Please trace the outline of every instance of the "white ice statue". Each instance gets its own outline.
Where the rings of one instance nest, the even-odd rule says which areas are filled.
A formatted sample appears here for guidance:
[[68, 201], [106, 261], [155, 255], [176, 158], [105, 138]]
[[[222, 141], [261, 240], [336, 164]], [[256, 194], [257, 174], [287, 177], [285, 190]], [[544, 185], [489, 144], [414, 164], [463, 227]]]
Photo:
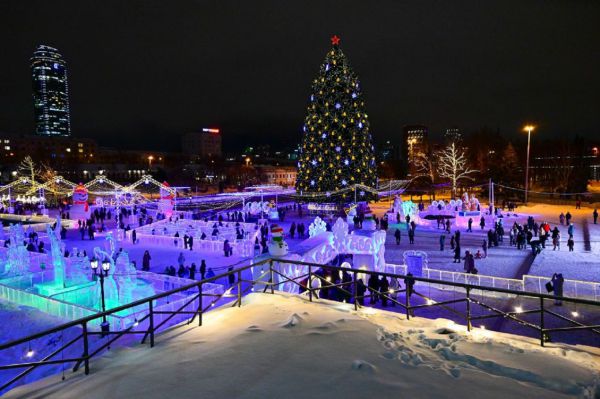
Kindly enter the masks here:
[[352, 203], [353, 204], [349, 204], [347, 214], [348, 217], [351, 218], [355, 217], [357, 214], [357, 205]]
[[468, 211], [470, 207], [470, 202], [468, 192], [465, 191], [462, 196], [462, 211]]
[[333, 235], [334, 241], [334, 247], [338, 253], [345, 253], [347, 249], [349, 237], [348, 230], [348, 225], [340, 216], [336, 221], [332, 228]]
[[396, 195], [394, 199], [393, 206], [393, 211], [395, 214], [400, 213], [402, 213], [402, 199], [400, 196]]
[[22, 275], [30, 271], [30, 260], [29, 253], [24, 244], [24, 232], [21, 224], [15, 224], [9, 227], [9, 236], [10, 244], [7, 251], [7, 259], [4, 267], [3, 274], [15, 276]]
[[322, 220], [318, 215], [314, 220], [313, 223], [310, 224], [309, 229], [309, 237], [313, 237], [317, 235], [326, 231], [326, 222]]

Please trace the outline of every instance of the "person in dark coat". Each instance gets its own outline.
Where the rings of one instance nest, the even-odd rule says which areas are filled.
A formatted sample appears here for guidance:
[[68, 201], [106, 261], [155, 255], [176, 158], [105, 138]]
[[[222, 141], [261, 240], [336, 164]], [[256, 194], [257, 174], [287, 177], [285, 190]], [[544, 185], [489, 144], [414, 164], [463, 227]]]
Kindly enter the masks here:
[[193, 236], [190, 235], [188, 238], [188, 246], [190, 251], [194, 250], [193, 249], [193, 245], [194, 241]]
[[136, 244], [137, 240], [137, 233], [135, 229], [133, 229], [132, 232], [131, 236], [132, 238], [132, 243], [135, 244]]
[[400, 229], [397, 228], [395, 231], [394, 236], [396, 240], [396, 244], [399, 245], [400, 245], [401, 239], [401, 233]]
[[364, 298], [367, 288], [364, 283], [362, 279], [357, 280], [357, 294], [356, 292], [358, 303], [363, 306], [364, 306]]
[[568, 240], [567, 241], [567, 245], [570, 253], [574, 251], [574, 241], [572, 236], [569, 236]]
[[388, 295], [390, 295], [389, 290], [389, 283], [386, 277], [382, 276], [382, 277], [379, 282], [379, 289], [382, 294], [381, 295], [381, 299], [382, 305], [383, 307], [387, 307], [388, 303]]
[[201, 276], [201, 280], [204, 280], [206, 275], [206, 270], [207, 268], [206, 263], [204, 259], [203, 260], [202, 258], [201, 263], [199, 270]]
[[147, 249], [144, 253], [142, 261], [142, 270], [145, 271], [149, 271], [150, 269], [150, 263], [151, 257], [148, 250]]
[[228, 276], [228, 282], [230, 286], [233, 286], [235, 282], [235, 275], [232, 273], [231, 272], [233, 271], [233, 267], [229, 267], [227, 271], [231, 273]]
[[440, 251], [444, 251], [445, 241], [446, 237], [445, 234], [441, 234], [439, 238], [440, 250]]
[[461, 259], [461, 247], [458, 245], [457, 245], [454, 250], [454, 258], [453, 263], [460, 263]]
[[[562, 273], [554, 273], [551, 280], [553, 287], [553, 291], [555, 296], [560, 297], [564, 296], [563, 295], [563, 291], [564, 279]], [[562, 306], [562, 301], [556, 298], [555, 303], [558, 306]]]
[[378, 299], [378, 295], [377, 292], [379, 289], [379, 281], [378, 276], [374, 274], [369, 277], [368, 286], [370, 294], [370, 303], [372, 304], [377, 303]]

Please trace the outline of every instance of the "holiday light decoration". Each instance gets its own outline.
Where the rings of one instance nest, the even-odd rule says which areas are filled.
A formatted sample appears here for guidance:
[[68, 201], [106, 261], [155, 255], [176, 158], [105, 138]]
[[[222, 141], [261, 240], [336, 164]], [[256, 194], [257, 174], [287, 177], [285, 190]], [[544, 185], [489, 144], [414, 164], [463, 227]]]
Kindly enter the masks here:
[[[354, 197], [353, 189], [345, 190], [356, 185], [376, 187], [376, 166], [368, 116], [365, 110], [365, 105], [360, 82], [350, 66], [346, 57], [339, 47], [340, 38], [335, 36], [331, 39], [333, 47], [327, 54], [317, 77], [313, 80], [312, 89], [303, 128], [304, 134], [298, 166], [298, 174], [296, 188], [301, 195], [310, 197], [314, 202], [347, 202]], [[368, 200], [375, 197], [372, 191], [367, 191], [360, 200]], [[331, 193], [340, 193], [332, 197]]]

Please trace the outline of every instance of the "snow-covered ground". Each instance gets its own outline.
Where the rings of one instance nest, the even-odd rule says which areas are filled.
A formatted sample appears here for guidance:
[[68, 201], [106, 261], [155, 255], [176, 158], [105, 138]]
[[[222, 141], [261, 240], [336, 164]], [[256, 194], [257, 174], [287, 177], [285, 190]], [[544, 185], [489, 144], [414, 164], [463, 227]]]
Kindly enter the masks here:
[[[577, 210], [570, 206], [538, 204], [517, 208], [518, 217], [504, 220], [506, 232], [504, 244], [488, 250], [488, 258], [475, 261], [480, 274], [511, 278], [520, 278], [523, 273], [532, 275], [549, 276], [556, 272], [561, 272], [566, 279], [589, 281], [600, 281], [600, 224], [593, 225], [593, 208], [583, 207]], [[446, 238], [445, 252], [439, 250], [439, 237], [443, 232], [435, 228], [417, 226], [415, 245], [409, 245], [404, 223], [400, 227], [403, 236], [401, 244], [397, 247], [393, 234], [398, 225], [392, 224], [389, 229], [386, 245], [386, 262], [391, 263], [402, 263], [402, 254], [409, 249], [421, 250], [428, 253], [431, 268], [463, 272], [463, 264], [452, 264], [452, 252], [450, 248], [450, 235]], [[550, 241], [543, 253], [534, 259], [530, 257], [530, 249], [520, 251], [509, 245], [508, 230], [514, 221], [524, 223], [530, 214], [539, 223], [546, 221], [553, 227], [558, 226], [562, 236], [561, 250], [553, 251]], [[481, 243], [486, 237], [487, 228], [482, 232], [474, 222], [473, 233], [467, 233], [462, 228], [461, 233], [462, 251], [481, 249]], [[568, 237], [567, 226], [560, 226], [559, 215], [568, 211], [573, 215], [575, 248], [573, 252], [569, 252], [566, 243]], [[370, 207], [381, 217], [388, 208], [389, 203], [380, 203]]]
[[[506, 237], [502, 245], [489, 249], [487, 259], [476, 260], [476, 266], [480, 274], [509, 278], [520, 278], [522, 274], [549, 276], [556, 272], [562, 272], [566, 279], [592, 281], [600, 281], [600, 225], [594, 225], [592, 217], [593, 208], [583, 207], [580, 211], [569, 206], [538, 204], [517, 208], [518, 217], [505, 220]], [[405, 224], [390, 223], [386, 245], [386, 262], [396, 264], [403, 264], [403, 253], [408, 250], [422, 250], [429, 254], [429, 268], [463, 272], [463, 264], [452, 263], [453, 252], [450, 248], [450, 235], [447, 235], [444, 252], [439, 249], [439, 238], [444, 232], [433, 227], [418, 226], [414, 245], [409, 245]], [[533, 215], [538, 222], [547, 221], [553, 228], [556, 224], [562, 232], [562, 243], [560, 251], [552, 251], [551, 244], [534, 260], [530, 250], [519, 250], [508, 245], [508, 228], [516, 220], [523, 224], [529, 215]], [[123, 241], [116, 244], [126, 250], [139, 267], [141, 262], [144, 250], [148, 249], [152, 257], [151, 271], [162, 273], [167, 265], [177, 265], [177, 258], [181, 250], [171, 247], [133, 245], [128, 241]], [[239, 262], [243, 263], [250, 259], [239, 257], [225, 257], [221, 254], [184, 251], [187, 266], [193, 262], [198, 266], [203, 258], [209, 266], [217, 270]], [[303, 222], [307, 229], [315, 216], [304, 215], [301, 219], [296, 212], [289, 210], [286, 215], [285, 222], [276, 222], [282, 226], [286, 234], [286, 239], [292, 251], [302, 241], [297, 236], [293, 239], [288, 236], [289, 228], [292, 222]], [[462, 229], [461, 239], [462, 249], [477, 251], [486, 237], [487, 228], [482, 231], [476, 222], [472, 233], [467, 233]], [[559, 213], [572, 212], [575, 229], [575, 252], [569, 253], [566, 246], [567, 228], [559, 225]], [[93, 246], [102, 244], [102, 237], [98, 236], [96, 241], [80, 240], [77, 230], [70, 230], [67, 236], [66, 245], [68, 249], [86, 249], [89, 255]], [[385, 213], [389, 206], [387, 201], [370, 205], [374, 212], [380, 217]], [[393, 234], [396, 228], [400, 229], [402, 233], [401, 245], [396, 245]]]
[[362, 398], [366, 397], [455, 398], [483, 397], [490, 398], [597, 398], [599, 394], [600, 350], [596, 348], [555, 344], [542, 348], [532, 339], [480, 330], [469, 333], [449, 321], [415, 318], [408, 321], [397, 313], [366, 309], [356, 313], [350, 305], [324, 301], [317, 305], [297, 296], [252, 294], [244, 298], [243, 307], [218, 309], [205, 315], [203, 327], [180, 327], [158, 337], [156, 347], [139, 346], [116, 350], [91, 363], [92, 375], [67, 373], [65, 382], [55, 376], [16, 389], [6, 394], [6, 398], [137, 398], [200, 397], [249, 398]]

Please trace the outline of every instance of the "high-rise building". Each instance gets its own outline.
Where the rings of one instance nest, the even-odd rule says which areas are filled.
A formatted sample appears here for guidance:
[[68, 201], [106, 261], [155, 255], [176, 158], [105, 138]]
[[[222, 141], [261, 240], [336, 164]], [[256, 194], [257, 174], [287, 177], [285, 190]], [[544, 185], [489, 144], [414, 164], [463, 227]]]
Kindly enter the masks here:
[[454, 143], [461, 142], [462, 140], [462, 134], [459, 128], [455, 126], [449, 128], [448, 127], [444, 133], [444, 140], [448, 143]]
[[192, 159], [201, 160], [208, 158], [222, 158], [222, 139], [220, 130], [213, 128], [205, 128], [198, 132], [193, 132], [185, 134], [182, 138], [182, 145], [183, 153], [191, 157]]
[[428, 142], [428, 127], [421, 125], [409, 125], [404, 127], [403, 132], [403, 136], [404, 152], [406, 160], [410, 160], [414, 159], [415, 155], [421, 152], [425, 152], [427, 148]]
[[47, 136], [70, 136], [70, 121], [67, 74], [66, 63], [61, 54], [54, 48], [40, 44], [34, 52], [31, 61], [31, 65], [33, 84], [34, 116], [36, 125], [35, 130], [36, 134]]

